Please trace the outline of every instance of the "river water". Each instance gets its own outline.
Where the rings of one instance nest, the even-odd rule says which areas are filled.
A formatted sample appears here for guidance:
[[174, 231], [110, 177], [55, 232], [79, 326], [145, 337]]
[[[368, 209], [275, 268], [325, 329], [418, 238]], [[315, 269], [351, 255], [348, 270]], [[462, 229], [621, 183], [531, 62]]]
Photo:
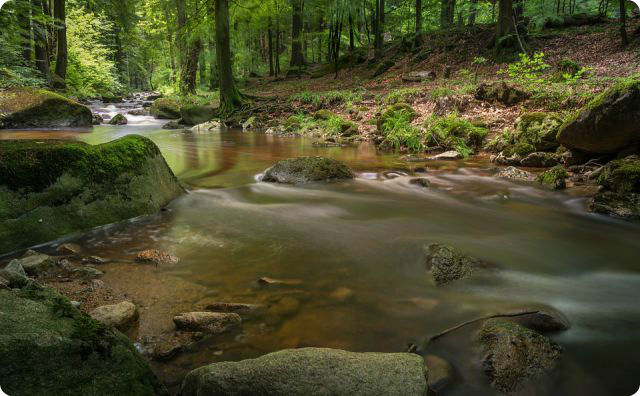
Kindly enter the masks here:
[[[396, 155], [380, 154], [369, 144], [339, 148], [317, 148], [311, 139], [269, 136], [262, 133], [235, 131], [198, 133], [161, 130], [162, 121], [135, 115], [127, 126], [99, 126], [90, 131], [65, 130], [1, 131], [0, 139], [74, 139], [97, 145], [134, 132], [153, 139], [189, 193], [173, 202], [165, 212], [71, 237], [90, 253], [116, 260], [104, 266], [105, 279], [141, 305], [141, 323], [136, 339], [174, 331], [171, 319], [178, 312], [201, 310], [208, 302], [223, 301], [272, 305], [286, 297], [289, 312], [268, 312], [245, 321], [240, 331], [199, 342], [171, 361], [152, 364], [173, 390], [187, 371], [210, 362], [254, 357], [288, 347], [323, 346], [359, 351], [404, 351], [409, 344], [459, 323], [488, 314], [519, 308], [550, 306], [563, 312], [573, 324], [570, 330], [550, 336], [566, 349], [560, 365], [552, 375], [539, 379], [533, 389], [540, 395], [633, 395], [640, 382], [640, 226], [586, 213], [584, 199], [574, 194], [547, 191], [537, 186], [496, 179], [491, 164], [482, 157], [459, 162], [403, 163]], [[310, 155], [329, 156], [346, 162], [357, 174], [355, 181], [296, 187], [261, 183], [256, 176], [279, 159]], [[471, 326], [431, 344], [429, 351], [447, 359], [456, 367], [455, 383], [445, 395], [493, 395], [482, 373], [474, 339], [477, 327]], [[425, 269], [424, 245], [441, 242], [500, 265], [503, 269], [441, 287], [430, 284]], [[133, 264], [134, 253], [152, 247], [180, 257], [180, 263], [170, 267]], [[289, 280], [295, 284], [282, 287], [262, 287], [256, 282], [261, 276]], [[415, 175], [429, 179], [433, 187], [423, 188], [408, 183]], [[112, 106], [101, 111], [112, 115], [121, 109]]]

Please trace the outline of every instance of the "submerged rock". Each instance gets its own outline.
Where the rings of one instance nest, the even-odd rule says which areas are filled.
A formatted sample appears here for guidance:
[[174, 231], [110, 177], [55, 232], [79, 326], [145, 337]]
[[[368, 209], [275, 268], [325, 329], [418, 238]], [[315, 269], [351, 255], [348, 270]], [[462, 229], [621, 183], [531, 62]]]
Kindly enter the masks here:
[[235, 313], [203, 312], [193, 312], [189, 313], [183, 313], [178, 315], [173, 318], [174, 323], [178, 329], [193, 331], [198, 331], [213, 334], [218, 334], [223, 333], [240, 325], [242, 321], [241, 317]]
[[539, 332], [547, 332], [564, 331], [569, 329], [571, 325], [567, 317], [561, 312], [552, 308], [548, 307], [547, 308], [535, 309], [531, 310], [527, 309], [521, 309], [522, 314], [511, 317], [507, 319], [532, 330]]
[[447, 386], [449, 386], [453, 380], [454, 371], [452, 366], [447, 361], [440, 357], [435, 355], [428, 355], [423, 358], [428, 369], [428, 383], [429, 391], [435, 395], [442, 394]]
[[125, 331], [132, 327], [137, 321], [139, 316], [138, 309], [135, 304], [127, 301], [122, 302], [117, 304], [100, 306], [93, 310], [90, 314], [92, 318], [108, 326], [112, 326], [121, 331]]
[[93, 123], [93, 116], [91, 110], [87, 107], [60, 95], [43, 89], [23, 88], [8, 89], [0, 92], [0, 129], [7, 128], [44, 128], [67, 127], [90, 127]]
[[80, 312], [63, 296], [32, 283], [22, 290], [12, 291], [0, 290], [0, 345], [2, 389], [11, 395], [168, 395], [164, 388], [128, 339], [117, 331], [107, 327]]
[[612, 192], [604, 192], [596, 195], [588, 201], [588, 206], [590, 211], [624, 219], [635, 220], [640, 219], [640, 194], [636, 193], [629, 193], [623, 194]]
[[562, 354], [562, 347], [541, 334], [510, 321], [499, 319], [491, 319], [484, 324], [479, 334], [479, 340], [483, 354], [483, 370], [489, 378], [493, 387], [503, 393], [512, 394], [524, 387], [526, 381], [530, 380], [554, 369]]
[[558, 135], [559, 142], [567, 148], [591, 154], [611, 154], [616, 153], [640, 141], [640, 80], [634, 80], [630, 82], [624, 82], [617, 84], [596, 97], [583, 108], [577, 112], [564, 123]]
[[506, 106], [511, 106], [526, 100], [529, 96], [527, 93], [518, 88], [503, 81], [497, 81], [499, 82], [481, 83], [477, 88], [475, 94], [475, 99], [486, 101], [492, 103], [500, 103]]
[[444, 285], [454, 281], [468, 277], [479, 270], [490, 268], [495, 268], [495, 265], [491, 264], [479, 259], [460, 252], [451, 247], [439, 244], [432, 244], [426, 247], [427, 256], [426, 263], [431, 276], [437, 285]]
[[169, 254], [155, 249], [150, 249], [139, 252], [136, 256], [136, 261], [140, 262], [153, 263], [157, 265], [175, 265], [180, 261], [178, 257]]
[[426, 188], [430, 187], [430, 183], [428, 179], [426, 178], [414, 178], [409, 181], [409, 183], [412, 185], [420, 186], [421, 187]]
[[177, 101], [172, 99], [164, 98], [159, 98], [154, 101], [150, 109], [150, 112], [153, 117], [157, 119], [179, 119], [181, 116], [180, 111], [180, 107]]
[[103, 119], [101, 115], [97, 114], [93, 113], [95, 114], [92, 114], [92, 125], [98, 125], [102, 124], [104, 120]]
[[162, 129], [171, 130], [184, 129], [184, 126], [179, 123], [178, 121], [172, 120], [162, 126]]
[[322, 157], [301, 157], [281, 161], [265, 171], [262, 181], [289, 184], [301, 184], [313, 182], [344, 180], [352, 179], [354, 176], [350, 169], [345, 164], [333, 159]]
[[208, 311], [216, 312], [231, 313], [235, 313], [243, 315], [252, 313], [259, 310], [263, 308], [263, 306], [258, 304], [234, 303], [220, 302], [216, 302], [207, 305], [205, 309]]
[[218, 131], [221, 129], [222, 124], [218, 121], [210, 121], [200, 124], [199, 124], [191, 128], [191, 131], [197, 133], [207, 132], [215, 130]]
[[566, 180], [568, 176], [567, 172], [562, 165], [557, 165], [551, 169], [542, 173], [537, 177], [537, 181], [546, 187], [554, 190], [558, 190], [566, 188]]
[[263, 277], [258, 279], [258, 284], [264, 286], [273, 286], [282, 285], [291, 286], [300, 285], [304, 282], [303, 281], [298, 279], [279, 279], [267, 277]]
[[188, 374], [183, 383], [181, 392], [182, 396], [209, 396], [224, 395], [251, 396], [255, 395], [270, 396], [288, 395], [293, 396], [301, 396], [322, 394], [339, 396], [356, 395], [364, 396], [377, 395], [427, 395], [427, 369], [422, 358], [418, 355], [405, 353], [357, 353], [338, 350], [318, 348], [304, 348], [285, 350], [265, 355], [257, 359], [216, 363], [196, 369]]
[[49, 141], [42, 143], [31, 141], [0, 141], [0, 254], [55, 239], [68, 234], [142, 215], [155, 213], [184, 192], [156, 145], [148, 139], [138, 135], [130, 135], [114, 141], [95, 146], [73, 141]]
[[123, 114], [119, 113], [113, 117], [109, 122], [110, 125], [126, 125], [128, 124], [128, 120], [127, 119]]

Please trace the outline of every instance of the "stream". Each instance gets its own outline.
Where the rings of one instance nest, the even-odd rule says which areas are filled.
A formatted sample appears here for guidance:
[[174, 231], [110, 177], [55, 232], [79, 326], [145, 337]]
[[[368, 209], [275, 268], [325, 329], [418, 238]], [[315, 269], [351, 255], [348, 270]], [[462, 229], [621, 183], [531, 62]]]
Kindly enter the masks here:
[[[640, 225], [588, 213], [583, 196], [566, 192], [552, 192], [532, 184], [497, 179], [487, 157], [455, 162], [404, 163], [395, 154], [380, 154], [370, 142], [348, 147], [315, 147], [312, 139], [270, 136], [260, 132], [231, 131], [199, 133], [161, 129], [165, 122], [146, 116], [128, 116], [128, 126], [101, 125], [89, 130], [0, 131], [0, 139], [70, 139], [98, 145], [132, 133], [152, 138], [189, 193], [171, 203], [167, 211], [95, 230], [65, 239], [82, 245], [88, 253], [115, 260], [104, 266], [105, 282], [122, 290], [142, 307], [137, 340], [173, 331], [173, 314], [201, 310], [208, 303], [218, 301], [272, 304], [287, 296], [300, 304], [285, 315], [264, 315], [243, 323], [241, 330], [198, 343], [168, 362], [151, 364], [173, 391], [188, 371], [210, 362], [250, 358], [283, 348], [319, 346], [360, 351], [404, 352], [408, 345], [464, 321], [516, 308], [551, 306], [567, 315], [572, 325], [570, 330], [550, 336], [565, 348], [562, 361], [554, 373], [537, 381], [535, 395], [632, 395], [637, 389], [640, 376], [640, 258]], [[358, 176], [354, 181], [304, 186], [273, 185], [259, 182], [258, 175], [280, 159], [313, 155], [327, 156], [346, 162]], [[482, 370], [473, 339], [476, 327], [470, 326], [434, 342], [428, 351], [445, 358], [456, 368], [455, 381], [445, 395], [494, 395]], [[485, 273], [439, 288], [429, 282], [426, 272], [424, 247], [430, 243], [444, 243], [503, 267], [501, 271]], [[177, 265], [160, 267], [131, 263], [137, 251], [156, 248], [181, 258]], [[95, 103], [92, 110], [109, 115], [135, 107], [137, 103], [110, 105]], [[262, 277], [295, 280], [289, 287], [261, 287], [256, 280]], [[408, 183], [415, 176], [428, 178], [430, 189]]]

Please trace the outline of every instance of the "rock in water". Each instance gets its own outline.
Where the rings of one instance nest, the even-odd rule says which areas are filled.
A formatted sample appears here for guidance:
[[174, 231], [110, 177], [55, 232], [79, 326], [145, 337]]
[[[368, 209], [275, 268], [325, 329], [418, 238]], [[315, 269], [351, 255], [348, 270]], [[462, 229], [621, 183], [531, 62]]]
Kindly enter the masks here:
[[557, 140], [557, 134], [564, 120], [556, 113], [531, 112], [521, 115], [516, 121], [515, 126], [515, 130], [512, 137], [515, 144], [528, 144], [532, 146], [535, 151], [551, 151], [556, 149], [560, 146]]
[[78, 311], [65, 297], [32, 283], [21, 291], [0, 290], [0, 344], [2, 390], [11, 395], [167, 395], [166, 391], [128, 339], [120, 333], [103, 325]]
[[150, 108], [150, 112], [153, 117], [157, 119], [179, 119], [181, 116], [180, 111], [180, 107], [177, 101], [172, 99], [164, 98], [160, 98], [155, 100]]
[[640, 193], [640, 159], [636, 156], [630, 156], [624, 159], [611, 161], [604, 168], [598, 179], [598, 183], [607, 189], [621, 194], [628, 193]]
[[521, 389], [527, 381], [554, 369], [562, 353], [562, 347], [541, 334], [510, 321], [499, 319], [492, 319], [484, 323], [479, 335], [479, 339], [483, 354], [483, 369], [491, 381], [491, 385], [500, 392], [511, 394]]
[[304, 396], [311, 395], [360, 396], [383, 395], [396, 396], [427, 395], [427, 370], [423, 358], [417, 355], [405, 353], [358, 353], [322, 348], [305, 348], [285, 350], [269, 354], [256, 359], [233, 362], [216, 363], [196, 369], [188, 374], [183, 383], [181, 392], [182, 396], [215, 396], [220, 395], [251, 396], [255, 395], [268, 396]]
[[556, 154], [544, 152], [535, 152], [528, 155], [523, 159], [521, 161], [521, 165], [526, 167], [539, 168], [543, 168], [552, 167], [559, 164], [560, 160], [559, 156]]
[[435, 160], [450, 161], [459, 160], [464, 158], [464, 156], [460, 153], [458, 151], [452, 150], [453, 151], [449, 151], [430, 157], [431, 160]]
[[566, 179], [568, 175], [566, 171], [562, 165], [557, 165], [549, 170], [544, 172], [537, 177], [537, 181], [546, 187], [554, 190], [558, 190], [566, 188]]
[[218, 334], [223, 333], [239, 325], [242, 321], [241, 317], [235, 313], [203, 312], [192, 312], [190, 313], [183, 313], [173, 318], [173, 320], [177, 328], [190, 331], [199, 331], [214, 334]]
[[535, 179], [535, 176], [529, 172], [511, 166], [503, 169], [499, 171], [495, 177], [515, 180], [532, 181]]
[[130, 135], [109, 143], [95, 146], [73, 141], [49, 141], [42, 143], [31, 141], [0, 141], [0, 254], [56, 239], [68, 234], [142, 215], [155, 213], [184, 192], [156, 145], [150, 140], [141, 136]]
[[447, 361], [440, 357], [435, 355], [428, 355], [424, 357], [425, 363], [428, 368], [429, 375], [428, 376], [428, 382], [429, 390], [436, 395], [441, 394], [452, 381], [454, 372], [453, 368]]
[[218, 117], [218, 113], [217, 109], [210, 106], [188, 105], [180, 108], [180, 114], [184, 124], [189, 125], [196, 125], [208, 122], [217, 117]]
[[138, 320], [139, 314], [137, 306], [130, 302], [124, 301], [117, 304], [101, 306], [93, 310], [90, 314], [91, 317], [100, 322], [108, 326], [112, 326], [121, 331], [127, 331]]
[[267, 182], [274, 182], [288, 184], [301, 184], [315, 182], [342, 180], [352, 179], [354, 176], [350, 169], [345, 164], [333, 159], [321, 157], [302, 157], [300, 158], [288, 159], [279, 162], [265, 172], [262, 181]]
[[10, 268], [14, 268], [13, 270], [19, 273], [21, 272], [16, 268], [23, 268], [23, 271], [30, 276], [38, 276], [48, 270], [54, 266], [54, 262], [49, 255], [41, 254], [32, 254], [23, 257], [19, 259], [15, 259], [10, 262], [6, 269], [11, 270]]
[[444, 285], [456, 280], [462, 279], [468, 277], [478, 270], [490, 268], [495, 268], [495, 265], [486, 262], [458, 251], [451, 247], [439, 244], [432, 244], [427, 247], [427, 266], [433, 279], [437, 285]]
[[596, 213], [605, 214], [623, 219], [633, 220], [640, 219], [640, 194], [634, 193], [621, 194], [613, 192], [603, 192], [595, 196], [588, 201], [589, 210]]
[[558, 140], [564, 146], [570, 149], [592, 154], [611, 154], [616, 153], [640, 141], [640, 80], [617, 84], [596, 97], [582, 109], [564, 123], [558, 134]]
[[41, 128], [64, 127], [90, 127], [93, 123], [93, 115], [89, 108], [55, 93], [41, 89], [23, 88], [0, 91], [0, 129], [7, 128]]
[[123, 114], [119, 113], [113, 117], [109, 122], [110, 125], [127, 125], [128, 121], [126, 117]]
[[155, 249], [149, 249], [151, 250], [140, 251], [136, 256], [136, 261], [140, 262], [144, 262], [153, 263], [157, 265], [175, 265], [180, 261], [178, 257], [169, 254]]

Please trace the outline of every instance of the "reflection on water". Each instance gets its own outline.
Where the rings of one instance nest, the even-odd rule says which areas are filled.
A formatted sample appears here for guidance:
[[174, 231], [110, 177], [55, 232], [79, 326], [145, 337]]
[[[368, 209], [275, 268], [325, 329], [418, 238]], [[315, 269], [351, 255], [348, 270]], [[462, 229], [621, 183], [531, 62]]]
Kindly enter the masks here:
[[[167, 212], [99, 230], [77, 238], [93, 254], [115, 258], [117, 263], [105, 266], [105, 280], [120, 287], [135, 301], [143, 302], [140, 336], [173, 332], [172, 314], [201, 309], [212, 301], [228, 301], [276, 305], [284, 296], [296, 299], [300, 307], [284, 313], [273, 310], [245, 321], [240, 331], [197, 344], [170, 362], [153, 364], [174, 386], [189, 369], [214, 361], [243, 359], [286, 347], [324, 346], [361, 351], [401, 351], [410, 343], [464, 321], [501, 310], [548, 304], [566, 313], [574, 327], [553, 337], [565, 347], [565, 357], [554, 378], [539, 381], [536, 394], [631, 395], [637, 379], [640, 308], [637, 303], [640, 285], [637, 256], [640, 226], [584, 213], [583, 200], [523, 184], [494, 179], [489, 164], [483, 159], [461, 163], [405, 164], [392, 155], [379, 155], [370, 144], [344, 148], [317, 148], [307, 139], [274, 137], [258, 133], [231, 132], [198, 134], [182, 131], [165, 131], [145, 121], [125, 127], [98, 126], [91, 132], [4, 132], [0, 138], [75, 139], [97, 144], [134, 132], [147, 136], [157, 143], [174, 171], [191, 192], [171, 204]], [[280, 159], [304, 155], [326, 155], [345, 161], [359, 174], [355, 181], [300, 187], [256, 183], [256, 175]], [[425, 277], [423, 245], [434, 242], [446, 243], [501, 265], [503, 270], [437, 289]], [[433, 343], [432, 349], [455, 364], [460, 382], [449, 395], [492, 394], [478, 368], [479, 361], [472, 348], [473, 327]], [[136, 251], [153, 247], [181, 257], [180, 263], [170, 268], [131, 264]], [[255, 280], [263, 276], [303, 281], [299, 285], [284, 287], [260, 287]], [[426, 189], [408, 183], [413, 174], [428, 178], [433, 187]]]

